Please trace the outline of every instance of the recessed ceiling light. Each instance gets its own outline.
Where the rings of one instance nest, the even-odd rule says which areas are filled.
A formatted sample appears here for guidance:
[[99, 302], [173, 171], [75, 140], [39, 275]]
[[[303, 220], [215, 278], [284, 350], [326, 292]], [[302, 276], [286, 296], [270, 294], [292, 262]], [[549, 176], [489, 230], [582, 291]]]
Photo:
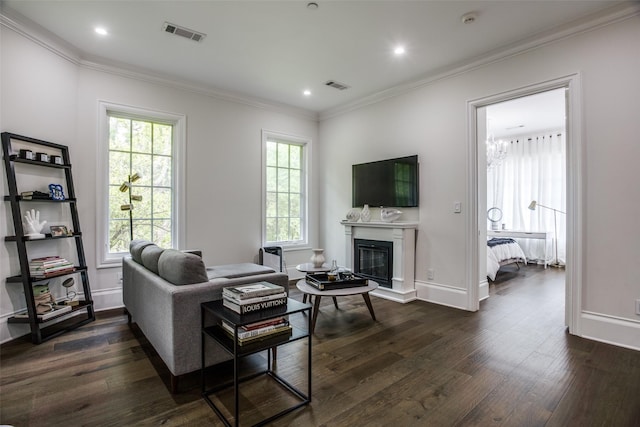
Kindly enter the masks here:
[[394, 50], [394, 54], [397, 55], [401, 55], [405, 53], [405, 48], [402, 46], [397, 46]]
[[311, 91], [307, 89], [308, 90], [304, 90], [303, 93], [303, 95], [308, 96], [312, 95], [311, 94]]
[[108, 34], [107, 30], [105, 28], [101, 27], [96, 27], [95, 30], [96, 33], [103, 36]]
[[315, 10], [318, 9], [319, 6], [318, 3], [314, 2], [310, 2], [307, 4], [307, 8], [311, 10]]

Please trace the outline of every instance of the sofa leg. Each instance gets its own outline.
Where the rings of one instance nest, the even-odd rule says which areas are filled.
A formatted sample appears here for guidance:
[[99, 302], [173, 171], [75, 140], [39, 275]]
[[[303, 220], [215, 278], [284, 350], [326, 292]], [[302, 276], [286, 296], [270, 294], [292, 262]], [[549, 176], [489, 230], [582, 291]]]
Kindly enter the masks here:
[[173, 394], [177, 394], [178, 392], [178, 386], [179, 380], [178, 382], [179, 377], [172, 374], [170, 374], [170, 385], [171, 393]]

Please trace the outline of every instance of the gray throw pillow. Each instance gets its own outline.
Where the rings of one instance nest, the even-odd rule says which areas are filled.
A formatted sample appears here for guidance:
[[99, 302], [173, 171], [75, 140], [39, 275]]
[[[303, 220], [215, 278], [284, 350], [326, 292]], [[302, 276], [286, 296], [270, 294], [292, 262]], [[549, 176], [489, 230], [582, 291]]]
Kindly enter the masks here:
[[165, 249], [160, 256], [158, 263], [159, 276], [171, 283], [179, 285], [207, 282], [208, 279], [204, 263], [201, 258], [196, 255], [186, 253], [173, 249]]
[[158, 264], [160, 256], [164, 250], [156, 245], [152, 244], [147, 246], [142, 249], [141, 256], [143, 266], [157, 275], [159, 273]]
[[142, 256], [142, 251], [145, 247], [153, 244], [152, 242], [145, 240], [134, 240], [130, 242], [130, 252], [133, 259], [135, 261], [139, 264], [143, 264], [141, 254]]

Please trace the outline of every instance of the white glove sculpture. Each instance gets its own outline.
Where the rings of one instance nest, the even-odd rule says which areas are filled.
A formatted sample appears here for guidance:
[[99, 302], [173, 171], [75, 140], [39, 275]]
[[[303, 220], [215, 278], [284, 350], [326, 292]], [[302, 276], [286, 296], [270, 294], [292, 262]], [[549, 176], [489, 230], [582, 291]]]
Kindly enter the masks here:
[[40, 215], [39, 211], [35, 211], [34, 209], [30, 209], [25, 216], [26, 221], [25, 226], [27, 232], [25, 236], [29, 236], [32, 239], [44, 238], [46, 236], [40, 232], [46, 223], [46, 221], [40, 222]]

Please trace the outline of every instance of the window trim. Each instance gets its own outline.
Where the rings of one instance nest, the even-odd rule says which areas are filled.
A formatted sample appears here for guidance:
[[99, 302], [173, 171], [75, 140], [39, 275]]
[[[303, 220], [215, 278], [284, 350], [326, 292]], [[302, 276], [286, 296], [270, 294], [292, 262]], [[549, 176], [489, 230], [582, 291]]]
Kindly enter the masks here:
[[138, 119], [170, 124], [174, 126], [173, 132], [174, 138], [172, 150], [173, 163], [172, 176], [173, 187], [172, 240], [175, 248], [184, 247], [185, 225], [185, 175], [186, 116], [178, 114], [135, 107], [103, 101], [98, 101], [98, 113], [97, 158], [98, 172], [96, 176], [96, 269], [104, 268], [121, 267], [121, 259], [129, 253], [125, 252], [114, 254], [109, 254], [109, 210], [108, 189], [109, 179], [108, 161], [109, 141], [109, 113], [133, 119]]
[[[262, 166], [262, 184], [261, 195], [262, 201], [261, 224], [262, 228], [261, 237], [262, 246], [275, 245], [280, 246], [284, 249], [297, 249], [309, 246], [309, 182], [310, 176], [311, 139], [306, 137], [262, 129], [262, 156], [261, 160]], [[303, 181], [301, 185], [302, 191], [302, 197], [301, 208], [302, 212], [301, 225], [302, 239], [294, 242], [272, 242], [266, 240], [266, 175], [267, 171], [266, 158], [266, 148], [268, 139], [273, 139], [279, 141], [302, 145], [302, 153]]]

